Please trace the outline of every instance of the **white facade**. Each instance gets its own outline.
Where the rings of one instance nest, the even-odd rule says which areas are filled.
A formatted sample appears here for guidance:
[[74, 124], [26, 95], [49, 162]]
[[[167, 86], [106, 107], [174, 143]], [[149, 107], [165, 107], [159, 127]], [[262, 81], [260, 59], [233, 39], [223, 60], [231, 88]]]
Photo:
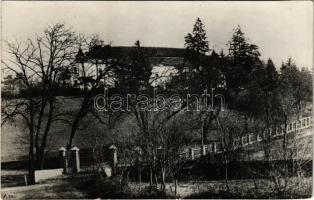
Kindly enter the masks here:
[[177, 69], [173, 66], [165, 66], [161, 64], [153, 66], [152, 70], [152, 74], [150, 78], [150, 82], [151, 86], [156, 87], [156, 86], [160, 86], [164, 88], [166, 87], [166, 83], [168, 83], [171, 79], [172, 77], [178, 73]]

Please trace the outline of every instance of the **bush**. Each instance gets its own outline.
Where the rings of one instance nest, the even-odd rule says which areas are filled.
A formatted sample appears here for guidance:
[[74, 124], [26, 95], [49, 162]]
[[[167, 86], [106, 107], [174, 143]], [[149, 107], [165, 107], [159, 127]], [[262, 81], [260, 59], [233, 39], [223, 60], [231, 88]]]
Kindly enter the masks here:
[[147, 188], [144, 188], [142, 192], [139, 194], [135, 196], [134, 197], [134, 198], [139, 199], [162, 199], [160, 198], [165, 199], [175, 199], [175, 196], [172, 195], [168, 193], [163, 194], [162, 191], [158, 190], [159, 189], [153, 188], [151, 191], [149, 187], [145, 187]]
[[131, 198], [131, 191], [127, 184], [124, 180], [120, 182], [121, 181], [117, 178], [113, 177], [114, 178], [107, 178], [103, 176], [103, 175], [99, 173], [95, 173], [85, 185], [88, 192], [89, 199], [90, 198], [104, 198], [106, 199], [111, 198], [115, 199], [120, 198]]
[[97, 198], [106, 199], [162, 199], [160, 198], [167, 199], [174, 199], [175, 197], [169, 193], [164, 194], [159, 190], [155, 188], [151, 190], [149, 187], [143, 188], [143, 190], [139, 193], [135, 191], [132, 191], [127, 182], [126, 179], [121, 179], [118, 177], [107, 178], [100, 172], [95, 172], [93, 175], [89, 176], [85, 181], [78, 184], [74, 184], [77, 189], [87, 194], [87, 198], [93, 199]]
[[241, 198], [241, 196], [236, 194], [233, 194], [229, 192], [225, 192], [227, 191], [217, 193], [210, 191], [206, 191], [204, 192], [194, 193], [184, 198], [189, 199], [232, 199]]

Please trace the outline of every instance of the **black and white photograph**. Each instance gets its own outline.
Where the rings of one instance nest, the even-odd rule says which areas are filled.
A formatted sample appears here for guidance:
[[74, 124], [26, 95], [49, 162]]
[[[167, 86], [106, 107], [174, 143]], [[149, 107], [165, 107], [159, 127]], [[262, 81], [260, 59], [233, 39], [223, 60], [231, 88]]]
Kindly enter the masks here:
[[25, 199], [298, 199], [311, 198], [313, 193], [313, 1], [1, 1], [1, 200]]

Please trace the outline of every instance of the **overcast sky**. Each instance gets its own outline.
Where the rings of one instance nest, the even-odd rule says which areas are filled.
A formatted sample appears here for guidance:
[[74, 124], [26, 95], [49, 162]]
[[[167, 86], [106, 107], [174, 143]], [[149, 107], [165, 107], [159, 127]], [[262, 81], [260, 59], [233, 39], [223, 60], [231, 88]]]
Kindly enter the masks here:
[[140, 40], [144, 46], [175, 47], [184, 47], [184, 36], [191, 31], [196, 18], [200, 17], [205, 26], [210, 47], [218, 51], [226, 48], [226, 44], [231, 38], [233, 29], [239, 24], [243, 31], [250, 41], [258, 45], [263, 59], [272, 58], [279, 69], [281, 61], [286, 61], [288, 57], [292, 57], [299, 66], [313, 67], [313, 4], [309, 1], [292, 2], [287, 1], [281, 2], [184, 2], [166, 2], [162, 1], [156, 2], [85, 2], [81, 1], [75, 2], [60, 1], [56, 2], [47, 1], [41, 2], [31, 1], [13, 2], [4, 0], [2, 10], [2, 38], [9, 41], [17, 39], [21, 40], [40, 32], [46, 27], [57, 22], [64, 22], [75, 31], [89, 35], [99, 34], [104, 41], [113, 41], [113, 46], [132, 46], [136, 40]]

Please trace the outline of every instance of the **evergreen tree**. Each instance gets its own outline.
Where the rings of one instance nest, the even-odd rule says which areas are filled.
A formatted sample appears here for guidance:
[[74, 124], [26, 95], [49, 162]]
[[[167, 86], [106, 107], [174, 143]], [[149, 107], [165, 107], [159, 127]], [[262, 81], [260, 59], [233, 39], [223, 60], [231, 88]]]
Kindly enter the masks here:
[[179, 68], [179, 73], [183, 73], [186, 80], [183, 82], [187, 82], [187, 88], [194, 90], [199, 87], [203, 87], [202, 85], [204, 84], [202, 80], [203, 76], [201, 72], [205, 69], [208, 62], [208, 56], [205, 55], [209, 52], [208, 43], [205, 30], [204, 31], [204, 26], [200, 18], [197, 18], [193, 28], [192, 33], [187, 34], [185, 38], [185, 44], [186, 50], [184, 58], [185, 63], [180, 70]]
[[140, 41], [136, 41], [134, 46], [129, 53], [127, 57], [124, 61], [120, 63], [120, 67], [117, 67], [116, 71], [117, 77], [117, 84], [118, 88], [123, 89], [127, 91], [131, 91], [135, 93], [142, 89], [146, 89], [150, 87], [150, 83], [149, 83], [152, 71], [152, 66], [149, 58], [154, 55], [154, 51], [150, 51], [140, 46]]
[[205, 40], [207, 39], [206, 33], [204, 29], [204, 25], [200, 19], [198, 17], [194, 25], [192, 33], [188, 33], [188, 34], [185, 38], [185, 43], [186, 49], [194, 52], [200, 54], [206, 54], [209, 50], [208, 43], [209, 42]]
[[300, 114], [306, 104], [307, 103], [312, 101], [312, 77], [309, 71], [303, 70], [299, 70], [297, 66], [290, 57], [287, 62], [282, 64], [281, 71], [279, 79], [279, 90], [282, 110], [289, 114]]
[[[218, 85], [221, 85], [224, 80], [222, 73], [225, 63], [226, 57], [222, 54], [221, 56], [217, 54], [214, 50], [210, 53], [209, 52], [208, 42], [202, 21], [198, 17], [193, 28], [192, 33], [189, 33], [185, 38], [185, 42], [186, 52], [184, 56], [185, 61], [182, 65], [178, 66], [178, 76], [173, 79], [172, 83], [173, 87], [178, 87], [178, 85], [182, 85], [184, 90], [190, 90], [194, 92], [198, 91], [202, 91], [206, 88], [217, 88]], [[181, 82], [181, 84], [178, 83]]]
[[265, 85], [267, 85], [269, 90], [275, 90], [277, 88], [278, 84], [278, 80], [279, 76], [274, 64], [272, 60], [269, 58], [266, 65], [266, 75], [265, 79], [266, 77]]
[[240, 90], [245, 88], [249, 81], [250, 74], [256, 66], [260, 65], [262, 63], [259, 59], [260, 54], [258, 50], [258, 45], [250, 44], [244, 35], [239, 25], [234, 32], [231, 40], [228, 44], [229, 50], [228, 56], [229, 64], [227, 71], [227, 87], [237, 92]]

